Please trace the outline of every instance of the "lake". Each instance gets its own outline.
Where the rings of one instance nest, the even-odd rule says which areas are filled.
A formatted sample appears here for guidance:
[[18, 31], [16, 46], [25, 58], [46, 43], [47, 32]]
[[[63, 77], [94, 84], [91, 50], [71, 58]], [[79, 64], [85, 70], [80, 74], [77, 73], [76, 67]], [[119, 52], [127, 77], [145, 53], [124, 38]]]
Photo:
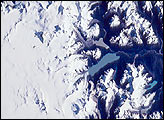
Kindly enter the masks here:
[[92, 66], [93, 67], [90, 67], [88, 71], [91, 76], [94, 76], [95, 72], [96, 73], [102, 68], [109, 63], [110, 63], [119, 59], [120, 57], [121, 56], [116, 56], [116, 53], [109, 53], [105, 55], [97, 64]]

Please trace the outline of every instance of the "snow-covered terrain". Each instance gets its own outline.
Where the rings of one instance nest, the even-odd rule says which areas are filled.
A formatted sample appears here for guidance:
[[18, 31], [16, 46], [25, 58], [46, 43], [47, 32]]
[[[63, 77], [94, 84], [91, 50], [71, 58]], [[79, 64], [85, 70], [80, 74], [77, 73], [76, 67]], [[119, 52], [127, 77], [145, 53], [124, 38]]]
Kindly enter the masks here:
[[1, 114], [1, 118], [13, 118], [17, 119], [21, 118], [34, 119], [68, 118], [75, 119], [79, 118], [90, 119], [102, 118], [115, 119], [137, 119], [163, 119], [163, 1], [113, 1], [109, 2], [105, 1], [30, 1], [3, 1], [1, 4]]

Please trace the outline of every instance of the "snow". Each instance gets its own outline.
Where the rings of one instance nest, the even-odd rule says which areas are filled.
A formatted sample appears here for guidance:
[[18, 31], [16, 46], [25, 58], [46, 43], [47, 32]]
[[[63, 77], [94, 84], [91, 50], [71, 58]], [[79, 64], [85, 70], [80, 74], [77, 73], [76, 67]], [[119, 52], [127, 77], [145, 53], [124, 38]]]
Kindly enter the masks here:
[[[153, 102], [153, 99], [155, 95], [155, 93], [152, 93], [152, 94], [148, 96], [144, 96], [144, 93], [148, 90], [144, 88], [146, 87], [144, 86], [148, 85], [148, 84], [151, 79], [148, 79], [146, 76], [149, 74], [143, 74], [144, 69], [143, 65], [138, 66], [137, 70], [133, 64], [132, 65], [128, 64], [128, 65], [130, 68], [132, 72], [132, 76], [134, 77], [132, 82], [133, 90], [130, 98], [131, 100], [130, 102], [128, 98], [125, 102], [120, 108], [119, 118], [124, 118], [124, 112], [122, 111], [126, 111], [128, 110], [132, 111], [136, 110], [139, 111], [141, 106], [142, 106], [146, 109], [143, 111], [147, 112], [146, 111], [151, 108], [148, 106], [151, 106]], [[131, 103], [132, 101], [133, 105], [131, 107]], [[135, 116], [134, 117], [135, 119]]]
[[[163, 17], [163, 2], [156, 1], [153, 6], [152, 2], [147, 1], [142, 5], [143, 10], [140, 10], [138, 2], [127, 1], [125, 2], [119, 1], [106, 2], [76, 1], [4, 1], [1, 4], [1, 76], [1, 110], [2, 118], [21, 119], [58, 119], [66, 118], [74, 119], [109, 118], [107, 119], [122, 118], [126, 119], [129, 118], [138, 119], [142, 118], [163, 119], [163, 112], [160, 108], [153, 110], [156, 105], [163, 107], [160, 103], [163, 92], [162, 81], [157, 77], [161, 75], [162, 70], [156, 70], [156, 63], [152, 68], [147, 64], [153, 64], [151, 60], [147, 62], [147, 58], [139, 59], [140, 55], [144, 55], [151, 49], [155, 51], [153, 55], [157, 54], [162, 57], [163, 53], [158, 53], [158, 46], [162, 51], [162, 38], [158, 29], [155, 25], [153, 9], [157, 9], [159, 25], [164, 23], [159, 20]], [[152, 19], [147, 18], [145, 11], [150, 11]], [[130, 46], [135, 52], [127, 52]], [[126, 58], [119, 52], [125, 53]], [[113, 14], [110, 17], [110, 11]], [[159, 65], [163, 65], [162, 61]], [[161, 26], [160, 30], [164, 28]], [[135, 51], [136, 48], [140, 50]], [[126, 49], [121, 49], [123, 47]]]
[[89, 30], [85, 31], [90, 34], [88, 34], [88, 40], [89, 38], [98, 37], [99, 33], [100, 33], [100, 29], [98, 24], [96, 24], [98, 23], [94, 24], [94, 26], [92, 26]]
[[[2, 47], [2, 57], [3, 55], [2, 64], [3, 64], [2, 69], [4, 70], [3, 79], [2, 84], [7, 87], [2, 87], [2, 91], [7, 91], [7, 93], [2, 95], [4, 96], [2, 102], [4, 103], [3, 108], [8, 108], [2, 112], [2, 116], [6, 118], [6, 117], [11, 115], [15, 113], [17, 118], [26, 118], [31, 113], [31, 118], [38, 118], [39, 116], [35, 116], [36, 112], [32, 111], [28, 114], [25, 114], [21, 116], [18, 114], [27, 113], [24, 111], [31, 109], [37, 105], [33, 104], [35, 103], [22, 103], [23, 107], [17, 104], [18, 110], [14, 110], [16, 106], [11, 101], [11, 100], [15, 101], [17, 93], [21, 88], [24, 92], [29, 91], [23, 87], [24, 83], [27, 88], [30, 87], [25, 83], [32, 84], [36, 84], [40, 87], [37, 88], [42, 90], [41, 93], [46, 95], [44, 99], [48, 102], [45, 102], [46, 107], [48, 110], [47, 112], [51, 114], [50, 116], [51, 118], [53, 114], [57, 112], [53, 109], [62, 109], [61, 105], [62, 99], [65, 96], [67, 88], [66, 83], [62, 82], [64, 78], [64, 74], [66, 73], [65, 68], [68, 64], [64, 57], [66, 56], [67, 50], [62, 48], [66, 41], [69, 35], [61, 33], [57, 35], [59, 37], [52, 36], [54, 23], [51, 20], [55, 18], [52, 16], [51, 11], [57, 11], [49, 7], [50, 12], [43, 14], [41, 21], [38, 17], [37, 8], [37, 3], [33, 2], [33, 5], [31, 2], [30, 7], [26, 8], [30, 11], [23, 16], [23, 21], [16, 25], [16, 29], [14, 26], [20, 18], [21, 15], [17, 9], [15, 9], [3, 17], [2, 13], [2, 23], [7, 27], [2, 27], [4, 34], [1, 35], [3, 39], [5, 35], [9, 40], [10, 45], [5, 41]], [[39, 40], [35, 35], [35, 30], [39, 31], [43, 31], [43, 43], [39, 41]], [[31, 102], [30, 97], [31, 96], [27, 96], [27, 102]], [[42, 21], [42, 19], [46, 20], [47, 18], [48, 20], [45, 25]], [[41, 114], [38, 107], [35, 111]], [[55, 116], [62, 118], [62, 114]], [[10, 92], [14, 90], [16, 92], [11, 94]], [[7, 99], [6, 97], [10, 96], [10, 93], [12, 96]], [[23, 100], [23, 98], [19, 98], [18, 100]], [[24, 93], [20, 93], [21, 97]], [[49, 47], [46, 46], [49, 42]], [[62, 85], [62, 90], [59, 89]], [[61, 19], [57, 17], [54, 19]], [[9, 17], [13, 15], [15, 17]], [[5, 68], [7, 64], [8, 68]], [[13, 108], [10, 111], [9, 108]], [[25, 107], [26, 104], [29, 106]], [[8, 33], [7, 35], [4, 33]], [[18, 101], [15, 103], [19, 103]], [[61, 22], [55, 22], [60, 23]], [[57, 58], [54, 57], [57, 56]]]
[[114, 17], [112, 17], [112, 22], [110, 26], [113, 27], [119, 26], [120, 25], [120, 21], [118, 16], [114, 15]]

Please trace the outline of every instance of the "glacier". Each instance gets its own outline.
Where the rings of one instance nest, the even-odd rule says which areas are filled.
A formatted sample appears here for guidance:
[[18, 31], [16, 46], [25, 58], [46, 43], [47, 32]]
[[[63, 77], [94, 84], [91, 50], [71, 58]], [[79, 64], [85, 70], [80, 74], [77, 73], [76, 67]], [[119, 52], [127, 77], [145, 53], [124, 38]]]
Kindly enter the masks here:
[[89, 119], [163, 119], [163, 1], [72, 1], [1, 1], [1, 80], [1, 118], [20, 119]]

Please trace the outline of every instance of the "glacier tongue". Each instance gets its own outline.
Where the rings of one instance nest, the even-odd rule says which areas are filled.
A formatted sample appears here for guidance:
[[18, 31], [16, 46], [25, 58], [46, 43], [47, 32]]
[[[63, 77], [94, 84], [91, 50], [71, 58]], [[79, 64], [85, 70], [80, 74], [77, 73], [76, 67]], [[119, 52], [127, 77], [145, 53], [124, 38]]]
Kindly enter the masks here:
[[66, 118], [75, 119], [79, 119], [83, 118], [88, 119], [129, 119], [163, 119], [163, 25], [163, 1], [139, 1], [135, 2], [129, 1], [99, 1], [95, 2], [87, 1], [3, 1], [1, 4], [1, 51], [2, 63], [1, 91], [2, 105], [1, 110], [2, 118], [20, 119], [18, 118], [39, 119]]

